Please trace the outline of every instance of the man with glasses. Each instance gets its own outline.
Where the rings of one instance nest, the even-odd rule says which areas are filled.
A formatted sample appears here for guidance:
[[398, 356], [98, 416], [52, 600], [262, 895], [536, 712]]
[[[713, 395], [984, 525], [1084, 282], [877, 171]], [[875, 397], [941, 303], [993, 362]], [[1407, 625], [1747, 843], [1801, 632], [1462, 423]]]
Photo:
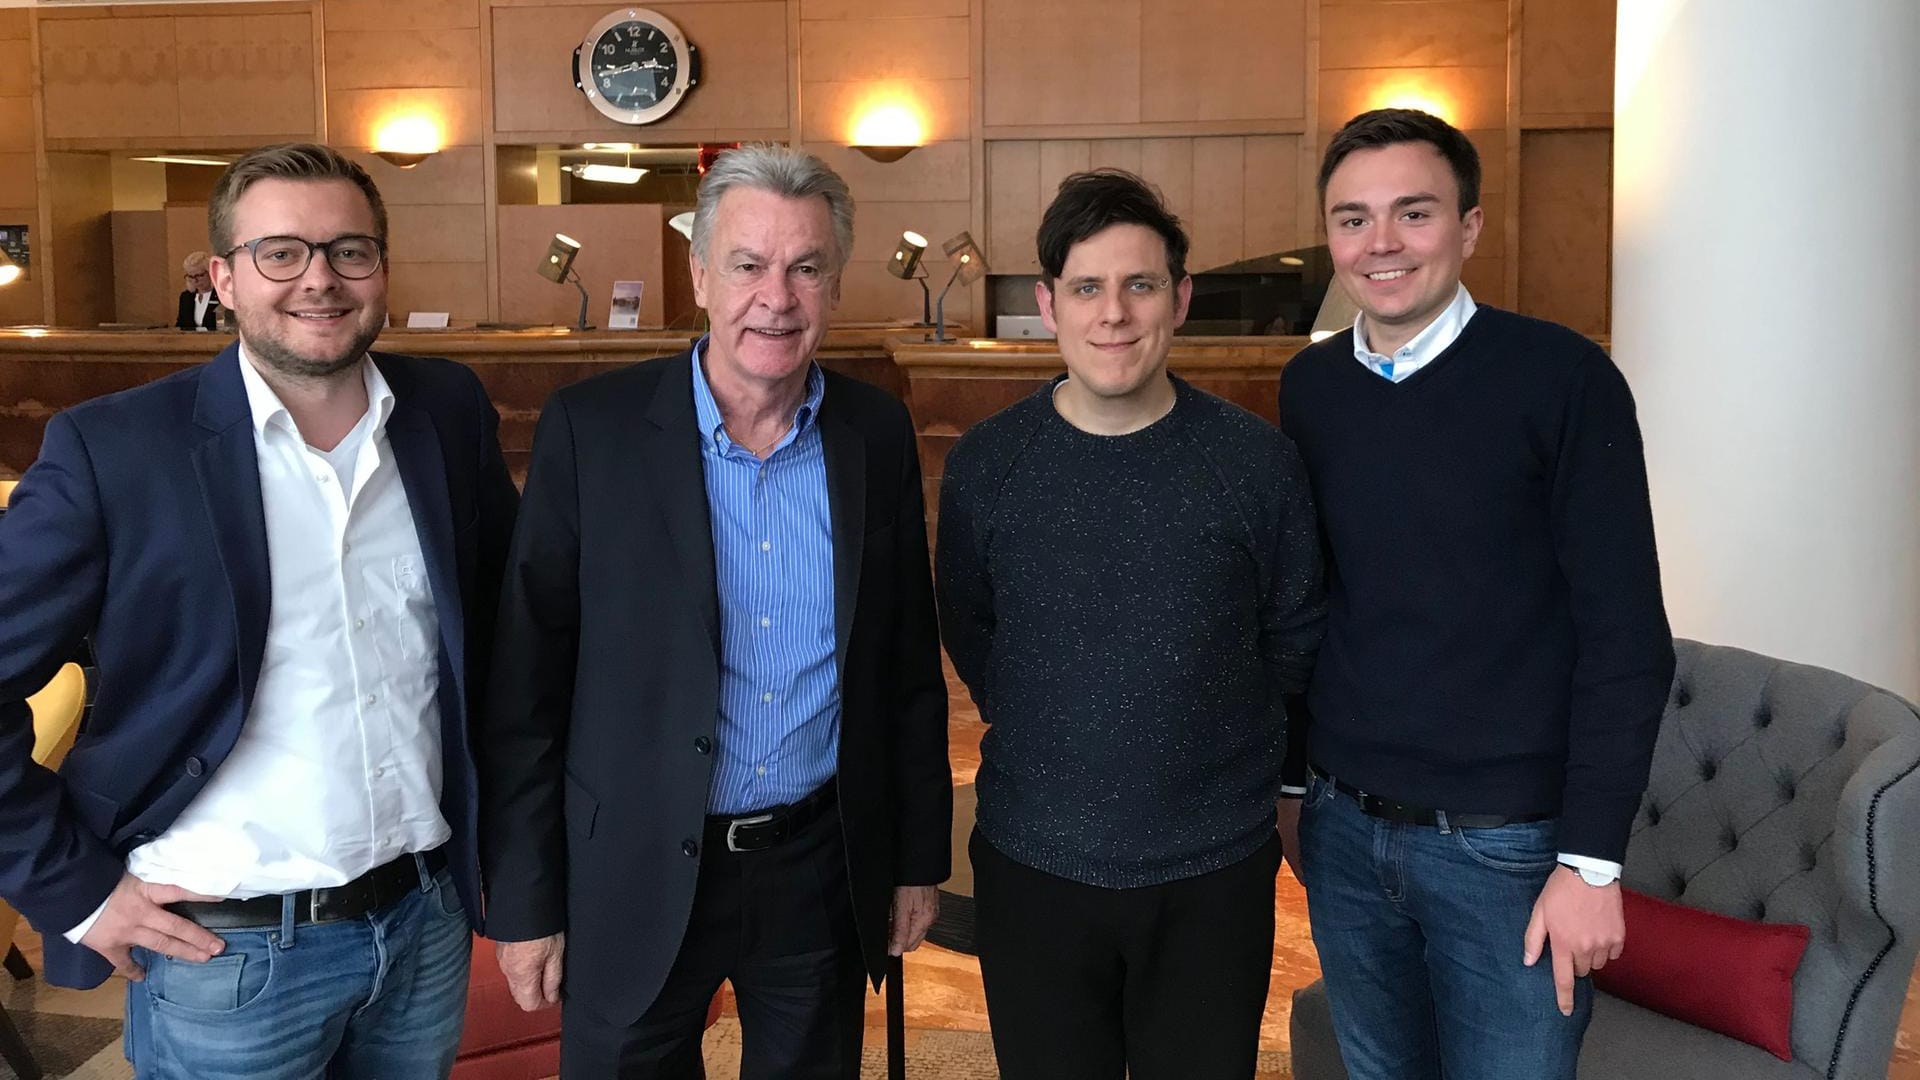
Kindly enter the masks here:
[[[206, 365], [57, 414], [0, 530], [0, 892], [46, 933], [46, 972], [56, 984], [91, 987], [116, 970], [128, 978], [126, 1049], [138, 1078], [273, 1080], [329, 1075], [420, 1080], [449, 1073], [464, 1013], [472, 915], [478, 915], [476, 778], [468, 736], [517, 499], [496, 440], [497, 417], [473, 372], [452, 363], [367, 352], [386, 319], [385, 208], [361, 167], [327, 147], [299, 144], [259, 149], [228, 168], [209, 201], [212, 285], [238, 320], [239, 340]], [[89, 727], [58, 776], [34, 765], [27, 696], [89, 632], [103, 677]]]
[[1040, 222], [1037, 304], [1067, 366], [1062, 378], [969, 430], [946, 458], [939, 519], [937, 586], [944, 644], [990, 728], [981, 745], [977, 821], [972, 843], [978, 949], [999, 1068], [1011, 1080], [1243, 1080], [1254, 1074], [1274, 936], [1273, 888], [1282, 853], [1275, 826], [1287, 722], [1281, 695], [1303, 690], [1322, 633], [1321, 566], [1307, 477], [1293, 444], [1270, 424], [1167, 373], [1172, 337], [1189, 308], [1188, 237], [1155, 192], [1134, 175], [1105, 170], [1068, 176]]

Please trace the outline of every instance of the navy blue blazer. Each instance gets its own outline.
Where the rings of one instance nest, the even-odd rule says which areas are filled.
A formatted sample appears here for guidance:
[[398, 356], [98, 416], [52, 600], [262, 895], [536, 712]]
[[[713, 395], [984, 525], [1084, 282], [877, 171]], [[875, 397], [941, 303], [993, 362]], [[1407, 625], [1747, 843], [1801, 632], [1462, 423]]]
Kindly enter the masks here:
[[[111, 973], [104, 958], [61, 937], [104, 902], [123, 873], [126, 852], [162, 833], [216, 772], [234, 745], [249, 709], [261, 667], [271, 593], [266, 535], [252, 422], [235, 345], [207, 364], [75, 407], [50, 419], [39, 458], [22, 478], [0, 531], [0, 893], [44, 933], [46, 974], [56, 984], [90, 988]], [[480, 925], [476, 772], [468, 731], [486, 671], [499, 585], [518, 499], [497, 443], [498, 417], [473, 371], [453, 362], [375, 353], [371, 355], [396, 398], [386, 430], [408, 498], [438, 614], [444, 813], [454, 833], [447, 852], [467, 912]], [[93, 713], [57, 775], [31, 762], [34, 733], [25, 698], [45, 683], [89, 633], [99, 670]]]

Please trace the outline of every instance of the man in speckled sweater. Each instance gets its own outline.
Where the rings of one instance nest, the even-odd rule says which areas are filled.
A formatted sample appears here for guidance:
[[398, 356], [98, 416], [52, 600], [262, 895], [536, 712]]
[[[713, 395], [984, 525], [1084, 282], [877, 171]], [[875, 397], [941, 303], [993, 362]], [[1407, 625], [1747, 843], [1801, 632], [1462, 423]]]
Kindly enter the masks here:
[[1323, 629], [1322, 571], [1308, 482], [1294, 445], [1272, 425], [1165, 372], [1172, 335], [1188, 311], [1187, 237], [1152, 189], [1128, 173], [1101, 171], [1067, 178], [1040, 225], [1038, 304], [1067, 364], [1067, 376], [971, 429], [946, 459], [939, 524], [937, 583], [945, 645], [986, 721], [972, 852], [978, 913], [977, 940], [999, 1067], [1008, 1079], [1244, 1080], [1253, 1076], [1274, 936], [1273, 887], [1282, 852], [1274, 828], [1287, 721], [1280, 695], [1303, 690]]

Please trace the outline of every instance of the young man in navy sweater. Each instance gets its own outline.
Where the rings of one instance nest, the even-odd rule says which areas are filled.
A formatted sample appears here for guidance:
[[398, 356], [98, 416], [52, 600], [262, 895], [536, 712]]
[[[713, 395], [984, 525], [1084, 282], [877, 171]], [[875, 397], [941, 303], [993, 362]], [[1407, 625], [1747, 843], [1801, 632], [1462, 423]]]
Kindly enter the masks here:
[[1571, 1080], [1592, 1001], [1588, 973], [1620, 955], [1625, 936], [1618, 876], [1673, 671], [1671, 639], [1662, 603], [1641, 443], [1629, 387], [1602, 348], [1561, 326], [1474, 304], [1459, 276], [1481, 232], [1478, 156], [1465, 135], [1425, 112], [1381, 109], [1352, 119], [1330, 143], [1318, 180], [1336, 278], [1361, 309], [1353, 329], [1305, 349], [1286, 369], [1281, 422], [1303, 455], [1321, 515], [1328, 567], [1329, 629], [1308, 694], [1312, 730], [1296, 734], [1287, 775], [1301, 802], [1281, 809], [1281, 830], [1304, 885], [1344, 1061], [1354, 1080]]

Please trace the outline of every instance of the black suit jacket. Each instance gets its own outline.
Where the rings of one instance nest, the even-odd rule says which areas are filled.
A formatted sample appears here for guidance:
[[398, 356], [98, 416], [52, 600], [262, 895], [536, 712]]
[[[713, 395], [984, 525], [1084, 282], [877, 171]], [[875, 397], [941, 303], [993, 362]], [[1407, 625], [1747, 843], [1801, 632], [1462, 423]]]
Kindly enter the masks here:
[[[719, 627], [713, 550], [688, 352], [589, 379], [555, 393], [541, 415], [502, 598], [494, 677], [482, 735], [483, 861], [488, 888], [488, 934], [500, 940], [528, 940], [565, 930], [567, 996], [622, 1024], [636, 1021], [655, 999], [680, 948], [694, 897], [703, 827], [714, 758], [695, 747], [714, 737], [718, 721]], [[945, 881], [950, 867], [951, 776], [947, 753], [945, 684], [940, 665], [918, 461], [912, 427], [903, 404], [872, 386], [828, 372], [820, 414], [833, 536], [837, 642], [842, 704], [836, 785], [864, 965], [877, 982], [884, 970], [892, 887]]]
[[[163, 832], [218, 771], [241, 732], [261, 670], [272, 590], [253, 424], [234, 344], [212, 362], [60, 413], [49, 422], [41, 455], [23, 478], [0, 532], [0, 707], [0, 892], [44, 933], [47, 974], [58, 985], [97, 986], [112, 970], [103, 957], [60, 936], [91, 913], [120, 881], [126, 852]], [[454, 832], [447, 849], [462, 899], [479, 925], [478, 800], [468, 731], [478, 693], [485, 686], [497, 591], [517, 498], [496, 440], [497, 416], [474, 373], [450, 361], [372, 354], [396, 401], [386, 429], [413, 518], [438, 616], [444, 814]], [[90, 719], [57, 775], [31, 762], [34, 734], [25, 698], [44, 684], [90, 633], [101, 678]]]
[[195, 330], [203, 327], [208, 330], [218, 330], [221, 307], [217, 296], [212, 296], [201, 322], [197, 327], [194, 321], [195, 293], [191, 290], [183, 290], [179, 295], [175, 327], [181, 330]]

